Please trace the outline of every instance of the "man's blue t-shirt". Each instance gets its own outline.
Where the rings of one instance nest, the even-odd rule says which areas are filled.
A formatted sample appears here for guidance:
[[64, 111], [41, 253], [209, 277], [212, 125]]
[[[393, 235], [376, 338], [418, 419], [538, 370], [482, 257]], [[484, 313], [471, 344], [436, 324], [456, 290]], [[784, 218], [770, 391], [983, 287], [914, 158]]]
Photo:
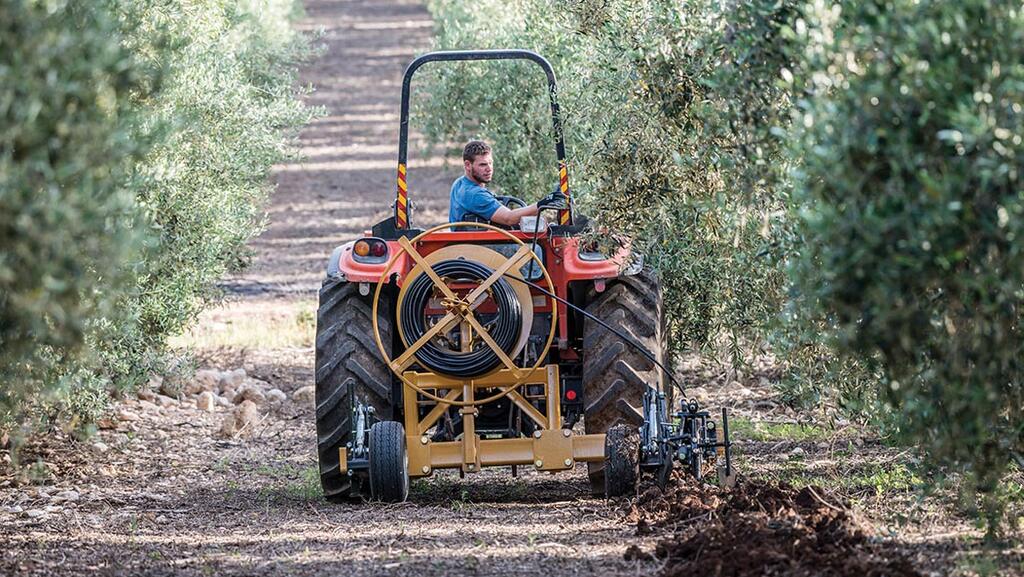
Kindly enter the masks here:
[[462, 222], [467, 214], [471, 213], [483, 218], [489, 220], [501, 205], [492, 192], [477, 184], [466, 176], [462, 176], [453, 183], [450, 194], [450, 201], [449, 222]]

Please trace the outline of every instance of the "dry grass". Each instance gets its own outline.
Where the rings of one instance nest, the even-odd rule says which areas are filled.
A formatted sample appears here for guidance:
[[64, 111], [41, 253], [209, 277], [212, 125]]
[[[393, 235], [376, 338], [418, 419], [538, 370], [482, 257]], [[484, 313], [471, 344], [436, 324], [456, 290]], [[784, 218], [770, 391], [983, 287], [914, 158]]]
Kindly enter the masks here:
[[193, 327], [184, 334], [171, 339], [171, 346], [178, 349], [203, 350], [223, 348], [256, 349], [306, 348], [313, 346], [316, 326], [316, 302], [312, 300], [275, 300], [267, 299], [226, 303], [203, 313]]

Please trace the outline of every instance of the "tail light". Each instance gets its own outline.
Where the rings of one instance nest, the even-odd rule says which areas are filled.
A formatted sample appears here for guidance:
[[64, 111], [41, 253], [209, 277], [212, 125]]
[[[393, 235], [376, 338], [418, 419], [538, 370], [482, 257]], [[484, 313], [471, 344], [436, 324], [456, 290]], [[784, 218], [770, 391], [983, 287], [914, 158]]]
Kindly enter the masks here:
[[563, 403], [567, 405], [582, 405], [582, 398], [583, 394], [582, 387], [582, 379], [578, 376], [564, 376], [562, 379], [562, 391]]
[[388, 254], [388, 247], [386, 242], [381, 239], [372, 237], [361, 239], [355, 242], [352, 250], [355, 260], [359, 262], [368, 262], [372, 263], [384, 261]]

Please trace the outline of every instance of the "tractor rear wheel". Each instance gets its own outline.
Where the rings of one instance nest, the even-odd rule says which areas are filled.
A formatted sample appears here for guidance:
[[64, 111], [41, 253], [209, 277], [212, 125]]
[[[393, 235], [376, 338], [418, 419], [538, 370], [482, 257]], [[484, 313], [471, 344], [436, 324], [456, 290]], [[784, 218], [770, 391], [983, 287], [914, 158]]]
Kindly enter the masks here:
[[[643, 421], [642, 400], [647, 386], [657, 386], [663, 379], [659, 368], [639, 351], [615, 334], [593, 322], [584, 320], [583, 341], [584, 426], [587, 434], [607, 433], [615, 425], [639, 426]], [[645, 269], [636, 275], [621, 277], [608, 282], [605, 291], [598, 293], [592, 289], [588, 297], [587, 312], [602, 320], [648, 350], [660, 363], [664, 363], [666, 343], [665, 319], [660, 285], [652, 270]], [[592, 492], [602, 494], [605, 490], [605, 462], [589, 462], [588, 466]]]
[[[368, 489], [361, 478], [354, 480], [362, 485], [353, 487], [353, 477], [339, 471], [339, 450], [353, 440], [353, 411], [357, 402], [373, 407], [378, 420], [390, 420], [393, 415], [391, 393], [391, 373], [381, 356], [373, 337], [372, 314], [372, 298], [360, 294], [357, 284], [328, 278], [321, 287], [317, 319], [315, 375], [316, 423], [320, 478], [325, 497], [332, 501], [341, 501], [357, 496]], [[378, 309], [378, 323], [382, 342], [390, 349], [392, 325], [390, 314], [390, 299], [382, 293]]]

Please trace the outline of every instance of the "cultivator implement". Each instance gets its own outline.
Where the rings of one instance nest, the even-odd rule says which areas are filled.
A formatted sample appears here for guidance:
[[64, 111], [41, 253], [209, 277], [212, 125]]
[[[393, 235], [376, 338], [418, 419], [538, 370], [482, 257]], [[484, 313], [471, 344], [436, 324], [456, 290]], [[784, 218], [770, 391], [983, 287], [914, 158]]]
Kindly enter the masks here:
[[668, 415], [665, 395], [651, 387], [644, 394], [644, 422], [640, 429], [640, 456], [638, 465], [641, 471], [650, 472], [664, 490], [673, 469], [677, 464], [681, 465], [699, 482], [707, 474], [709, 466], [715, 466], [718, 483], [724, 487], [731, 487], [735, 482], [736, 477], [732, 467], [727, 411], [724, 407], [721, 412], [723, 429], [722, 441], [718, 440], [718, 430], [708, 411], [701, 410], [697, 401], [681, 399], [680, 410]]

